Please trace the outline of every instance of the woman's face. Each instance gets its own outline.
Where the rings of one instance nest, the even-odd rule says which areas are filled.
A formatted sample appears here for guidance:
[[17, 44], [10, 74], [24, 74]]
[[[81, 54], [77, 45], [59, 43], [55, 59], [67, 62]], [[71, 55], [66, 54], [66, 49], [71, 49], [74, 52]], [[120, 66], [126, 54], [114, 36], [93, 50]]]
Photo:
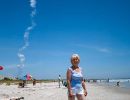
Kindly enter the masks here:
[[73, 66], [77, 66], [78, 65], [80, 61], [78, 57], [75, 57], [71, 59], [71, 62]]

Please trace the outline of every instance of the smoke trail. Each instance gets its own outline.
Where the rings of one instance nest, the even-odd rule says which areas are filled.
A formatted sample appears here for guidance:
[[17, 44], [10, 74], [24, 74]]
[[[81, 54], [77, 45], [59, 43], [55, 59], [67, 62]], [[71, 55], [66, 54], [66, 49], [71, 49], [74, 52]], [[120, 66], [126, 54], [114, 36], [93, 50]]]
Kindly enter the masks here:
[[32, 10], [31, 11], [31, 16], [30, 14], [31, 21], [31, 25], [27, 27], [27, 28], [24, 33], [24, 44], [19, 50], [18, 55], [20, 62], [20, 64], [16, 66], [19, 68], [19, 74], [18, 72], [19, 75], [22, 74], [22, 68], [24, 67], [25, 57], [24, 53], [23, 52], [29, 45], [29, 37], [30, 33], [34, 28], [36, 25], [34, 21], [34, 18], [36, 14], [36, 0], [30, 0], [30, 6]]

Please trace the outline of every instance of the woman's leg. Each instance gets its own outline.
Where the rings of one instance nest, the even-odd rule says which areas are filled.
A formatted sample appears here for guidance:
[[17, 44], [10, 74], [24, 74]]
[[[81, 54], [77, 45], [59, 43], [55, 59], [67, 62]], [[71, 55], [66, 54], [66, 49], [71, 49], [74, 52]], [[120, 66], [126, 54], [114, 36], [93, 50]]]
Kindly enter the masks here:
[[75, 100], [75, 95], [71, 96], [72, 97], [68, 96], [68, 100]]
[[78, 100], [84, 100], [84, 98], [82, 94], [78, 94], [76, 95]]

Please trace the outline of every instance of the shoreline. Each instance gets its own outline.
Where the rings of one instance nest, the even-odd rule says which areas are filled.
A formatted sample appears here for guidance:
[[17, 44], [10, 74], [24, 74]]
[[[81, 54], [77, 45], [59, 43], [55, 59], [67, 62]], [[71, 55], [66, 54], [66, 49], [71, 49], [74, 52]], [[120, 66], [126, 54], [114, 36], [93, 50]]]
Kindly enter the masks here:
[[103, 88], [109, 91], [115, 92], [116, 93], [129, 94], [130, 94], [130, 88], [123, 87], [114, 85], [103, 84], [97, 83], [91, 83], [89, 84], [94, 84], [95, 85]]
[[[130, 94], [129, 96], [130, 92], [130, 89], [127, 89], [119, 87], [111, 86], [99, 85], [96, 83], [87, 83], [88, 88], [88, 92], [92, 93], [89, 95], [91, 96], [88, 96], [87, 100], [130, 100]], [[92, 96], [97, 96], [95, 97]]]

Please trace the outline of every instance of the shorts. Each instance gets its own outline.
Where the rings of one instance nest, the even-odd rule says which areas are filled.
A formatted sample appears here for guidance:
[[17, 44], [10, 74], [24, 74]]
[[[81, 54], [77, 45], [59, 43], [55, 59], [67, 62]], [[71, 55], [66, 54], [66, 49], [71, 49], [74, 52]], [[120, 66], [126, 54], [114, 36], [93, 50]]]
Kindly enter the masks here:
[[83, 88], [77, 88], [79, 89], [75, 88], [72, 88], [72, 93], [73, 95], [80, 94], [84, 94]]

